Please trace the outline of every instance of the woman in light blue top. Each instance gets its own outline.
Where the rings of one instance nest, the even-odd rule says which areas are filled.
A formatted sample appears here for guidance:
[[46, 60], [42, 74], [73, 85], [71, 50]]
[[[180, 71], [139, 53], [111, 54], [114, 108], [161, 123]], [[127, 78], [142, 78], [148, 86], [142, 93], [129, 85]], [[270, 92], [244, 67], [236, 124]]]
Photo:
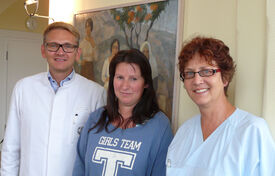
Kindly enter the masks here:
[[200, 114], [190, 119], [181, 126], [169, 147], [166, 162], [168, 176], [180, 176], [184, 175], [193, 176], [254, 176], [258, 175], [265, 176], [275, 176], [275, 145], [265, 120], [235, 107], [229, 102], [226, 95], [228, 87], [235, 71], [235, 65], [229, 53], [229, 49], [222, 41], [212, 38], [196, 37], [186, 44], [183, 48], [179, 57], [179, 63], [180, 77], [189, 96], [198, 107], [200, 111]]

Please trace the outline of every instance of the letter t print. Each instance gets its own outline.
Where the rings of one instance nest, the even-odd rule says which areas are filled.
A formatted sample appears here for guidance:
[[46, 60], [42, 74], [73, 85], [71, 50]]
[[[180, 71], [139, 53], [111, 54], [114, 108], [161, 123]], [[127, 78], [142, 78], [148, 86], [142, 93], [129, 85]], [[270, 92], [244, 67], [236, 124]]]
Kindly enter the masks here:
[[117, 172], [120, 165], [120, 168], [132, 170], [135, 160], [136, 156], [136, 153], [129, 152], [111, 149], [99, 147], [96, 147], [92, 159], [92, 161], [99, 164], [103, 164], [103, 167], [102, 176], [117, 176]]

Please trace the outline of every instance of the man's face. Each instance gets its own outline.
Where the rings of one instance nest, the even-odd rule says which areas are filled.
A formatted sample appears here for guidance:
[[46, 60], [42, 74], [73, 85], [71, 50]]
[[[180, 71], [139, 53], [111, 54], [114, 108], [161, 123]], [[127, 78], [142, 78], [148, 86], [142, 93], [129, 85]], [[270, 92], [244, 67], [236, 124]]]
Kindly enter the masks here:
[[46, 35], [45, 45], [44, 43], [41, 47], [41, 51], [42, 55], [47, 61], [49, 65], [49, 70], [52, 75], [53, 76], [57, 74], [63, 74], [66, 76], [70, 74], [73, 69], [74, 62], [78, 60], [80, 57], [81, 53], [81, 49], [77, 48], [76, 47], [73, 51], [69, 53], [64, 51], [61, 46], [57, 51], [49, 51], [47, 47], [47, 43], [48, 44], [77, 45], [76, 38], [69, 32], [65, 30], [61, 29], [55, 29], [51, 31]]

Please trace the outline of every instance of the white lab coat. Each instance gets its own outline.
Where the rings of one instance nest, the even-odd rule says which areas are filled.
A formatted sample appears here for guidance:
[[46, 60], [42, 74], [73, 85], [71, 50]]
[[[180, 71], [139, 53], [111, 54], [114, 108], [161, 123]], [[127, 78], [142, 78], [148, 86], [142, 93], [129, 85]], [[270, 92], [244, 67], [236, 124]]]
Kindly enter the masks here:
[[76, 144], [79, 136], [78, 132], [87, 120], [90, 113], [96, 109], [104, 105], [106, 101], [106, 94], [103, 88], [96, 83], [92, 82], [77, 74], [74, 74], [73, 78], [67, 82], [55, 92], [51, 86], [46, 73], [42, 73], [25, 78], [19, 81], [16, 85], [13, 92], [7, 126], [2, 149], [2, 159], [1, 176], [8, 176], [23, 176], [67, 176], [72, 175], [73, 166], [76, 154]]

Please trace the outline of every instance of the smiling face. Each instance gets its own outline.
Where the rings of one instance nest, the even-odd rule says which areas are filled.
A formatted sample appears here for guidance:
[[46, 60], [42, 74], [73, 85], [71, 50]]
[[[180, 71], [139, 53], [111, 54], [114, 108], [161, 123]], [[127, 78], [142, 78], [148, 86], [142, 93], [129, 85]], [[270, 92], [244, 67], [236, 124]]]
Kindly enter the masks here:
[[134, 108], [134, 107], [139, 101], [143, 93], [145, 86], [146, 88], [144, 79], [141, 75], [140, 67], [136, 64], [131, 64], [123, 62], [119, 63], [116, 67], [113, 85], [114, 85], [114, 91], [117, 98], [118, 98], [119, 108], [125, 107], [129, 107]]
[[[222, 79], [221, 74], [222, 73], [218, 72], [213, 75], [208, 77], [202, 77], [197, 73], [196, 73], [194, 78], [184, 80], [184, 85], [187, 92], [190, 97], [199, 107], [199, 108], [203, 107], [207, 107], [216, 104], [214, 103], [219, 103], [224, 100], [226, 99], [226, 97], [224, 91], [224, 87], [229, 83], [227, 82], [223, 83]], [[218, 69], [218, 68], [213, 60], [213, 65], [211, 65], [205, 61], [205, 59], [198, 54], [195, 54], [191, 60], [187, 63], [185, 68], [184, 71], [185, 72], [191, 71], [196, 72], [206, 69]]]
[[[41, 47], [41, 51], [42, 55], [47, 61], [49, 65], [49, 70], [51, 74], [53, 77], [57, 74], [64, 74], [64, 78], [72, 72], [73, 68], [74, 62], [80, 58], [81, 50], [77, 47], [74, 52], [70, 53], [65, 53], [61, 47], [56, 52], [48, 51], [44, 43]], [[76, 38], [69, 32], [65, 30], [61, 29], [54, 29], [47, 34], [45, 42], [48, 43], [69, 44], [77, 45]]]

